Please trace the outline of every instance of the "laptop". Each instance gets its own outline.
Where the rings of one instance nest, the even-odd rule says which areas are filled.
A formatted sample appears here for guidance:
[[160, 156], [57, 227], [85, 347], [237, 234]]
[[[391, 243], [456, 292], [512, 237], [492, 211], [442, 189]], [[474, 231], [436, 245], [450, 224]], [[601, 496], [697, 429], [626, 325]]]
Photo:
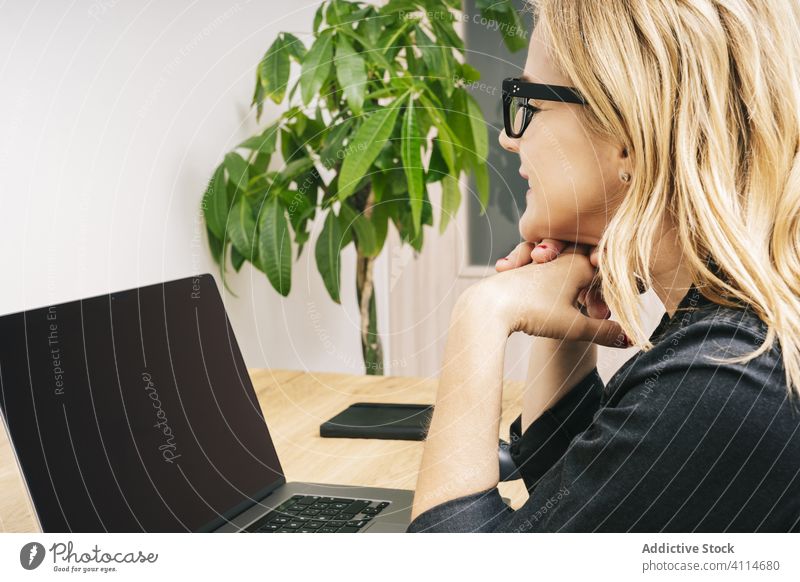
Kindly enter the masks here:
[[30, 310], [0, 317], [0, 410], [42, 532], [166, 532], [353, 533], [404, 532], [410, 521], [413, 492], [408, 490], [287, 481], [213, 276], [205, 274]]

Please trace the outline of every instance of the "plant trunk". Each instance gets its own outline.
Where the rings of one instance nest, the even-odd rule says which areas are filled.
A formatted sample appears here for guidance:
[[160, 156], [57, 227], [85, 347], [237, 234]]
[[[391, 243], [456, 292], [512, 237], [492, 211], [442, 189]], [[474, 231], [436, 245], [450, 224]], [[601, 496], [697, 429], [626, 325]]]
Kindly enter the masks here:
[[[384, 375], [382, 344], [377, 329], [377, 318], [373, 272], [375, 257], [368, 257], [362, 254], [357, 249], [357, 260], [356, 279], [357, 296], [360, 313], [362, 353], [367, 375]], [[370, 187], [363, 211], [367, 219], [371, 217], [374, 195]]]

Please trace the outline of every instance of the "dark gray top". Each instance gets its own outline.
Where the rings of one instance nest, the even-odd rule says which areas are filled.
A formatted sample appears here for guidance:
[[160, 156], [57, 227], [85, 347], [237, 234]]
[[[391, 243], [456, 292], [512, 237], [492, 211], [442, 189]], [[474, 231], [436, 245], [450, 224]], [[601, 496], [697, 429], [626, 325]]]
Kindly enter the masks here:
[[708, 357], [726, 358], [750, 352], [764, 342], [767, 326], [750, 309], [719, 306], [706, 299], [693, 285], [671, 319], [665, 316], [650, 338], [654, 345], [652, 350], [635, 354], [604, 386], [596, 368], [520, 435], [521, 415], [511, 424], [511, 453], [529, 492], [528, 501], [516, 511], [503, 502], [497, 487], [444, 502], [420, 514], [408, 527], [407, 532], [545, 532], [558, 531], [717, 532], [800, 532], [800, 414], [797, 403], [788, 396], [779, 341], [772, 349], [743, 364], [718, 364]]

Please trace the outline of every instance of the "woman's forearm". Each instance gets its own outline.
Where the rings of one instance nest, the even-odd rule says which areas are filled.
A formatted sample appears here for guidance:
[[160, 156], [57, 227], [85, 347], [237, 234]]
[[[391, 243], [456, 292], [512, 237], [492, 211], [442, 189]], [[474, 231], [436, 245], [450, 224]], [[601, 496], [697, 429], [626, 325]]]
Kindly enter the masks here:
[[596, 366], [597, 358], [596, 345], [590, 342], [565, 340], [542, 337], [532, 337], [528, 371], [523, 396], [523, 404], [521, 424], [522, 433], [543, 413], [557, 402]]
[[460, 297], [451, 318], [432, 420], [427, 435], [412, 508], [412, 520], [426, 510], [446, 501], [487, 489], [497, 485], [499, 480], [498, 444], [501, 409], [504, 353], [509, 331], [494, 323], [490, 312], [468, 307], [469, 290]]

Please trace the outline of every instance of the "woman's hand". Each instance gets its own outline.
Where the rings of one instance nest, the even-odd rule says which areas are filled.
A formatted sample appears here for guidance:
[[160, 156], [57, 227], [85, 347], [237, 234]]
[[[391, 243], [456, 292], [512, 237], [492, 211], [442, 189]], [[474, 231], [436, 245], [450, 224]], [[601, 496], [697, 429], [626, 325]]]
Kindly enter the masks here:
[[[535, 336], [591, 342], [612, 347], [627, 348], [630, 344], [618, 323], [608, 320], [610, 314], [602, 301], [596, 301], [597, 292], [592, 289], [595, 271], [588, 246], [556, 241], [542, 241], [549, 246], [553, 244], [555, 250], [541, 249], [527, 242], [519, 245], [508, 261], [509, 267], [469, 288], [464, 298], [470, 309], [485, 310], [490, 306], [508, 334], [519, 331]], [[577, 306], [579, 298], [587, 303], [588, 316], [581, 312]], [[544, 262], [535, 262], [542, 252], [549, 253]], [[590, 317], [599, 311], [600, 318]]]
[[[559, 256], [564, 249], [571, 243], [555, 239], [544, 239], [539, 243], [522, 242], [513, 249], [507, 257], [498, 260], [495, 267], [498, 272], [502, 272], [528, 264], [532, 262], [541, 263], [549, 262]], [[582, 289], [578, 296], [578, 303], [586, 307], [586, 314], [593, 318], [604, 319], [610, 317], [611, 313], [603, 299], [599, 284], [586, 289]], [[596, 269], [599, 265], [597, 247], [588, 247], [590, 262]], [[579, 247], [586, 248], [585, 244]]]

